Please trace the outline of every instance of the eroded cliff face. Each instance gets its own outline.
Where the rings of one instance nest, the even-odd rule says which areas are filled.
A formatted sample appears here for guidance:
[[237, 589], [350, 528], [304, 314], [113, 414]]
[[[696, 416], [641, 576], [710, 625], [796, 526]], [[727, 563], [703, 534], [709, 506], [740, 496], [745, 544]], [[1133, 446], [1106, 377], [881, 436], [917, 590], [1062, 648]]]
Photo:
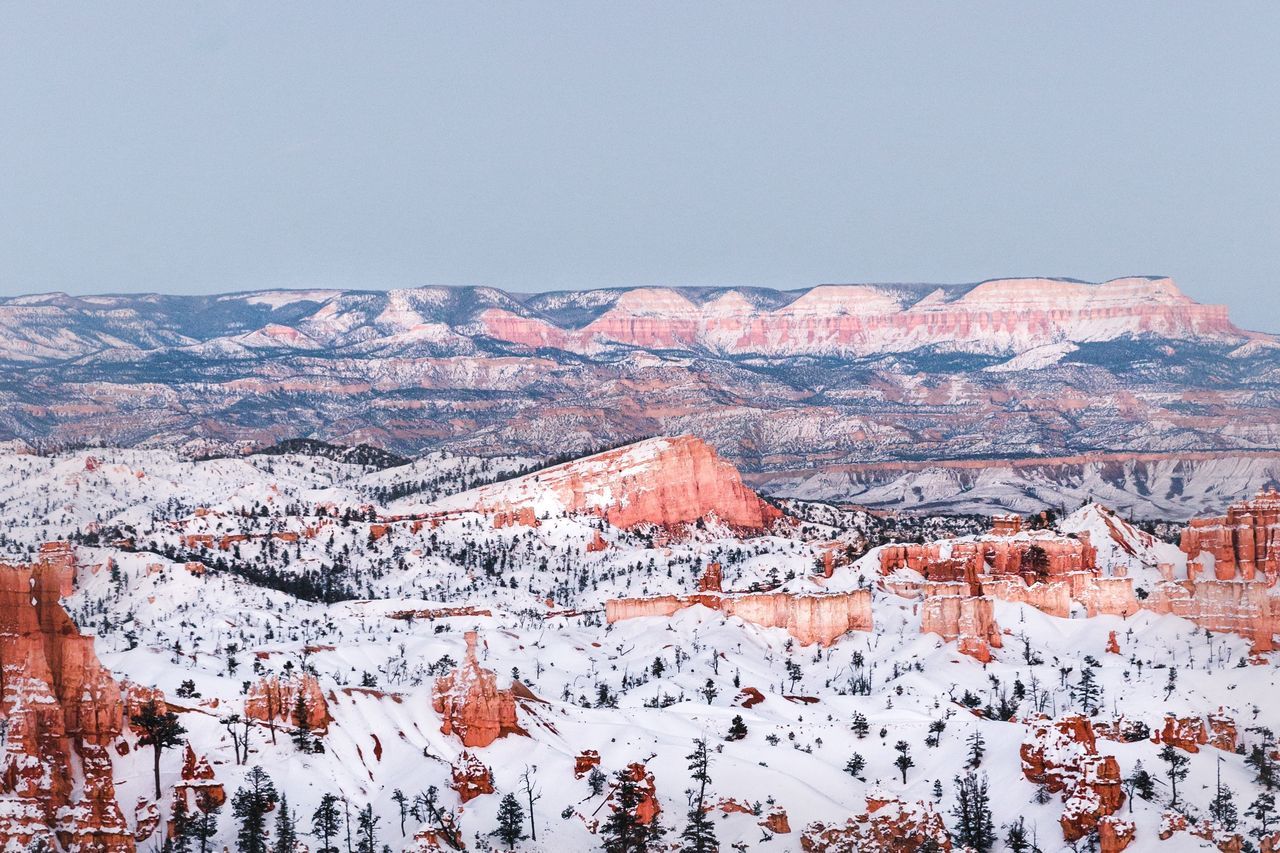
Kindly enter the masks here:
[[1207, 580], [1189, 581], [1167, 581], [1157, 584], [1143, 604], [1145, 608], [1157, 613], [1170, 613], [1185, 618], [1210, 631], [1234, 633], [1252, 640], [1255, 653], [1273, 650], [1273, 637], [1280, 625], [1280, 598], [1274, 594], [1276, 590], [1260, 580]]
[[55, 840], [65, 848], [104, 851], [134, 851], [135, 844], [115, 796], [112, 761], [108, 746], [122, 733], [123, 707], [119, 687], [94, 654], [94, 638], [81, 634], [58, 601], [71, 592], [75, 569], [74, 555], [69, 546], [55, 542], [42, 548], [39, 560], [29, 565], [0, 565], [0, 706], [8, 726], [0, 761], [0, 846], [32, 847]]
[[1188, 560], [1204, 566], [1204, 574], [1223, 581], [1238, 580], [1251, 581], [1265, 576], [1268, 586], [1273, 586], [1280, 571], [1280, 492], [1271, 489], [1259, 492], [1252, 500], [1240, 501], [1229, 506], [1225, 515], [1220, 517], [1192, 519], [1182, 533], [1181, 548], [1188, 556]]
[[956, 640], [959, 651], [985, 663], [991, 661], [991, 649], [1003, 647], [1000, 630], [995, 620], [993, 600], [989, 597], [970, 595], [968, 585], [962, 582], [925, 582], [923, 590], [925, 596], [922, 605], [921, 633], [936, 633], [948, 642]]
[[508, 689], [499, 689], [495, 672], [480, 667], [476, 655], [477, 634], [471, 631], [466, 634], [467, 651], [465, 660], [461, 666], [438, 679], [434, 685], [432, 702], [434, 710], [442, 716], [441, 733], [456, 735], [466, 747], [484, 747], [509, 734], [528, 736], [528, 732], [520, 725], [517, 715], [518, 701], [536, 701], [532, 693], [517, 681]]
[[817, 644], [826, 646], [850, 631], [871, 631], [873, 626], [870, 590], [857, 590], [852, 592], [801, 594], [786, 592], [752, 593], [725, 593], [703, 592], [681, 596], [611, 599], [606, 604], [606, 619], [610, 623], [626, 619], [650, 616], [668, 617], [686, 608], [701, 605], [764, 627], [783, 627], [803, 645]]
[[784, 516], [744, 484], [736, 467], [720, 458], [710, 446], [692, 435], [656, 438], [579, 459], [459, 495], [441, 504], [447, 508], [466, 507], [490, 514], [504, 523], [536, 524], [538, 513], [593, 514], [622, 529], [650, 523], [673, 531], [706, 519], [715, 519], [742, 533], [762, 532]]
[[280, 723], [292, 726], [298, 722], [296, 715], [298, 698], [301, 694], [306, 711], [306, 724], [315, 733], [325, 733], [332, 719], [329, 714], [327, 701], [316, 677], [308, 673], [288, 678], [273, 676], [264, 677], [252, 686], [245, 700], [244, 712], [246, 717], [271, 724]]

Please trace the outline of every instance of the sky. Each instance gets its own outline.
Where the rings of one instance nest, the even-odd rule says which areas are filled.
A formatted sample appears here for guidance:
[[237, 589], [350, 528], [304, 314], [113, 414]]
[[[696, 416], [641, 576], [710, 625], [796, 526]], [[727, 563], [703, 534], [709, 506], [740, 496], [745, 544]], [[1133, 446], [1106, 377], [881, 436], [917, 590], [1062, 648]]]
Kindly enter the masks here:
[[789, 2], [133, 3], [0, 2], [0, 293], [153, 291], [191, 293], [282, 287], [388, 288], [435, 284], [480, 284], [525, 291], [627, 285], [753, 285], [793, 289], [826, 282], [968, 282], [1003, 276], [1040, 275], [1099, 280], [1131, 274], [1170, 275], [1199, 301], [1226, 303], [1241, 326], [1280, 333], [1280, 3], [1270, 2]]

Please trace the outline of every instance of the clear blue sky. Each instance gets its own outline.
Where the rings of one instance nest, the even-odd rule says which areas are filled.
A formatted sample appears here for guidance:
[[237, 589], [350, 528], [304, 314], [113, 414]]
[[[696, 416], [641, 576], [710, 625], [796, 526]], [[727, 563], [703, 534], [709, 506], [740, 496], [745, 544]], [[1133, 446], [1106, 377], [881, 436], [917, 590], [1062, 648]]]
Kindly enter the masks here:
[[829, 281], [971, 281], [1003, 275], [1043, 274], [1096, 280], [1127, 274], [1172, 274], [1196, 299], [1226, 302], [1246, 327], [1280, 330], [1280, 2], [601, 3], [14, 3], [0, 0], [0, 293], [134, 291], [205, 292], [279, 286], [391, 287], [433, 283], [488, 284], [518, 290], [645, 284], [751, 284], [794, 288]]

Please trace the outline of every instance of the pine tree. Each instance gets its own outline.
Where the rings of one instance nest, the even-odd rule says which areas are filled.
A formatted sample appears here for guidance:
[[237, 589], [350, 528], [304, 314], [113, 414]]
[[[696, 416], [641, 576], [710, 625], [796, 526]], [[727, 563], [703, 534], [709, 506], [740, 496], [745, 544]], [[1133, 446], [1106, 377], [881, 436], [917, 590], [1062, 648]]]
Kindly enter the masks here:
[[221, 805], [215, 807], [209, 802], [205, 802], [192, 818], [190, 834], [194, 841], [198, 842], [198, 853], [209, 853], [212, 841], [218, 835], [218, 821]]
[[501, 800], [497, 814], [498, 825], [492, 834], [498, 837], [509, 849], [513, 849], [516, 843], [526, 837], [523, 833], [524, 810], [516, 796], [508, 792]]
[[1229, 831], [1233, 831], [1238, 823], [1237, 807], [1234, 802], [1234, 794], [1229, 787], [1223, 785], [1221, 779], [1221, 759], [1219, 756], [1217, 778], [1215, 788], [1215, 795], [1209, 806], [1209, 813], [1215, 821]]
[[590, 791], [593, 796], [597, 796], [601, 794], [607, 781], [605, 774], [600, 771], [598, 767], [593, 767], [587, 778], [588, 786]]
[[186, 796], [177, 796], [171, 815], [172, 831], [164, 846], [165, 853], [191, 853], [192, 847], [192, 826], [195, 818], [190, 812], [186, 802]]
[[1084, 713], [1091, 715], [1096, 714], [1101, 702], [1101, 688], [1097, 682], [1093, 667], [1086, 664], [1081, 671], [1079, 682], [1072, 690], [1073, 697], [1079, 704]]
[[845, 772], [852, 776], [861, 780], [863, 771], [866, 765], [865, 759], [858, 753], [854, 753], [847, 762], [844, 768]]
[[271, 780], [261, 767], [255, 765], [245, 777], [245, 786], [238, 790], [232, 799], [233, 814], [240, 822], [237, 834], [238, 846], [241, 853], [267, 853], [267, 814], [277, 801], [277, 792]]
[[297, 835], [295, 821], [289, 808], [287, 796], [282, 796], [276, 818], [274, 849], [275, 853], [293, 853], [297, 843]]
[[738, 741], [744, 739], [748, 732], [745, 723], [740, 715], [736, 715], [732, 718], [730, 727], [726, 736], [726, 741]]
[[162, 750], [181, 745], [183, 736], [187, 731], [178, 720], [177, 714], [172, 711], [160, 712], [155, 700], [148, 700], [130, 720], [131, 724], [142, 730], [144, 734], [139, 739], [138, 744], [152, 746], [154, 761], [154, 779], [155, 799], [158, 803], [161, 798], [160, 773], [160, 765]]
[[1133, 771], [1125, 781], [1130, 799], [1130, 812], [1132, 812], [1132, 801], [1135, 795], [1149, 802], [1154, 796], [1154, 780], [1149, 772], [1145, 770], [1140, 760], [1135, 763]]
[[1259, 826], [1250, 833], [1259, 838], [1264, 837], [1270, 833], [1270, 828], [1275, 812], [1275, 795], [1268, 791], [1262, 791], [1254, 800], [1244, 814], [1257, 821]]
[[1170, 781], [1171, 797], [1171, 806], [1177, 806], [1178, 800], [1177, 783], [1185, 779], [1189, 773], [1189, 767], [1190, 759], [1179, 750], [1169, 744], [1165, 744], [1158, 754], [1159, 758], [1169, 764], [1166, 773]]
[[656, 843], [662, 835], [662, 830], [656, 819], [647, 824], [641, 822], [635, 813], [643, 800], [643, 794], [629, 773], [624, 770], [616, 774], [613, 795], [613, 810], [601, 829], [602, 849], [606, 853], [648, 853], [650, 845]]
[[1004, 842], [1012, 853], [1028, 853], [1032, 847], [1025, 825], [1024, 817], [1019, 817], [1017, 821], [1009, 825]]
[[953, 836], [957, 843], [971, 848], [979, 853], [990, 851], [996, 840], [996, 835], [989, 800], [987, 780], [985, 774], [979, 777], [970, 772], [964, 778], [956, 777], [957, 801], [951, 812], [955, 818]]
[[312, 816], [312, 834], [321, 839], [323, 845], [317, 853], [336, 853], [337, 849], [332, 843], [337, 836], [340, 829], [341, 819], [341, 814], [338, 807], [338, 797], [331, 793], [325, 793], [322, 797]]
[[299, 752], [308, 753], [312, 752], [314, 748], [314, 737], [309, 720], [310, 716], [309, 708], [303, 691], [299, 690], [292, 713], [295, 728], [290, 736]]
[[982, 759], [985, 752], [985, 742], [979, 730], [975, 727], [967, 739], [968, 749], [968, 767], [975, 769], [981, 765]]
[[359, 812], [356, 853], [378, 853], [376, 834], [376, 826], [380, 820], [379, 816], [374, 815], [371, 804], [366, 804], [364, 808]]
[[706, 740], [701, 738], [694, 742], [694, 751], [686, 756], [691, 777], [698, 785], [696, 792], [690, 791], [690, 808], [687, 816], [688, 822], [681, 836], [684, 840], [681, 853], [716, 853], [718, 846], [714, 826], [707, 815], [706, 792], [711, 780], [709, 773], [710, 760]]
[[1277, 772], [1276, 762], [1271, 758], [1271, 751], [1266, 744], [1254, 744], [1251, 749], [1245, 761], [1256, 773], [1254, 782], [1268, 790], [1274, 790], [1280, 780], [1280, 776]]
[[907, 770], [915, 765], [909, 754], [909, 746], [906, 741], [901, 740], [896, 743], [894, 748], [899, 754], [893, 763], [900, 771], [902, 775], [902, 783], [906, 783]]
[[861, 712], [855, 712], [853, 718], [852, 729], [855, 735], [858, 739], [862, 739], [866, 737], [869, 732], [869, 725], [866, 717]]

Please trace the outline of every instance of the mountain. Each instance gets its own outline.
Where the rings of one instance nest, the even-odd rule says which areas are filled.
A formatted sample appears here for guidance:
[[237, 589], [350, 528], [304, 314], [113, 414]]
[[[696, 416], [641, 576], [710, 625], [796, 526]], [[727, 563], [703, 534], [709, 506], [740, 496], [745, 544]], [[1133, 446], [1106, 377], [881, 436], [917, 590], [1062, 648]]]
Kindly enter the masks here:
[[[191, 455], [236, 453], [298, 437], [349, 445], [367, 444], [407, 457], [433, 450], [545, 458], [657, 435], [695, 434], [740, 468], [752, 483], [786, 483], [786, 494], [879, 503], [877, 494], [836, 493], [822, 484], [867, 463], [990, 461], [1160, 454], [1174, 460], [1203, 452], [1228, 459], [1280, 448], [1280, 341], [1235, 327], [1222, 306], [1196, 304], [1166, 278], [1125, 278], [1098, 284], [1048, 279], [1002, 279], [970, 285], [826, 285], [792, 292], [753, 288], [637, 288], [526, 294], [487, 288], [428, 287], [382, 292], [327, 290], [273, 291], [207, 296], [124, 295], [81, 297], [53, 294], [0, 299], [0, 442], [20, 439], [38, 447], [171, 446]], [[1151, 500], [1143, 511], [1186, 515], [1208, 507], [1173, 507]]]

